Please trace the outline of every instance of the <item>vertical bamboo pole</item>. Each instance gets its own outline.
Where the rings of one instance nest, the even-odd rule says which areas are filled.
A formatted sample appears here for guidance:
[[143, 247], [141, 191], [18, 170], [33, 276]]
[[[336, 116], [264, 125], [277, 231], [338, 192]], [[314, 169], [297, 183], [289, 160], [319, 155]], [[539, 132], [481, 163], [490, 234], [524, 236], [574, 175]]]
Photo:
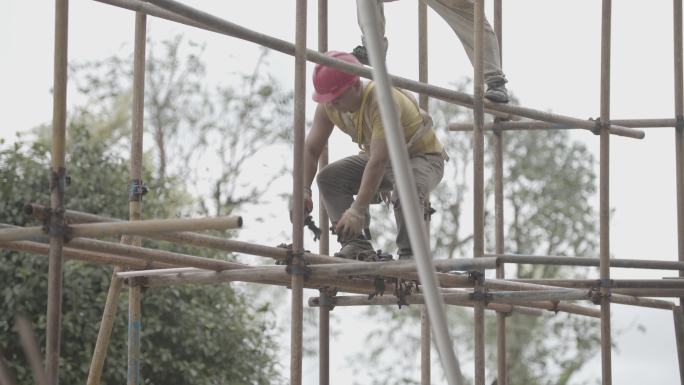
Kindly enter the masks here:
[[[600, 277], [603, 283], [610, 279], [610, 244], [609, 221], [610, 210], [609, 195], [609, 186], [610, 134], [608, 128], [610, 117], [610, 87], [611, 31], [611, 0], [603, 0], [602, 5], [601, 63], [601, 92], [600, 120], [601, 124], [600, 137]], [[601, 346], [602, 368], [602, 385], [612, 385], [611, 360], [611, 330], [609, 288], [602, 285], [601, 292]]]
[[[474, 110], [473, 151], [474, 179], [473, 183], [474, 193], [474, 224], [473, 229], [474, 233], [473, 244], [475, 258], [483, 257], [484, 253], [484, 140], [483, 132], [484, 128], [484, 95], [483, 54], [484, 18], [484, 0], [476, 0], [474, 7], [474, 24], [475, 50], [474, 73]], [[474, 306], [474, 316], [475, 350], [474, 356], [475, 372], [475, 385], [485, 385], [484, 304], [480, 302]], [[481, 287], [477, 284], [476, 291], [480, 291]]]
[[[676, 173], [677, 214], [678, 232], [678, 261], [684, 261], [684, 138], [684, 86], [683, 53], [682, 0], [673, 0], [674, 10], [674, 48], [675, 112], [677, 124], [675, 129]], [[684, 385], [684, 313], [682, 313], [682, 305], [684, 305], [684, 298], [680, 297], [680, 305], [673, 309], [674, 322], [680, 377], [680, 383]], [[680, 271], [679, 276], [684, 278], [684, 271]]]
[[[495, 207], [495, 249], [497, 254], [504, 254], [504, 224], [503, 171], [503, 133], [500, 131], [495, 131], [493, 135], [494, 153], [494, 169], [495, 187], [494, 191]], [[497, 360], [497, 385], [507, 385], [506, 341], [506, 315], [501, 312], [496, 312]], [[503, 62], [502, 53], [502, 0], [494, 0], [494, 29], [499, 45], [500, 61]], [[496, 270], [496, 277], [499, 279], [505, 279], [505, 264], [500, 264]]]
[[673, 312], [675, 335], [677, 350], [679, 367], [680, 379], [680, 383], [684, 385], [684, 313], [681, 306], [673, 306]]
[[[677, 123], [675, 131], [676, 173], [676, 179], [678, 238], [678, 261], [684, 261], [684, 99], [682, 43], [682, 0], [673, 0], [674, 8], [674, 46], [675, 112]], [[680, 306], [684, 304], [684, 298], [680, 298]], [[680, 271], [679, 276], [684, 278], [684, 271]]]
[[455, 385], [463, 383], [460, 367], [451, 343], [451, 337], [448, 330], [444, 301], [440, 294], [431, 253], [418, 203], [419, 201], [404, 139], [400, 132], [399, 115], [391, 95], [391, 84], [387, 69], [378, 27], [378, 12], [377, 3], [372, 1], [357, 0], [357, 6], [360, 11], [361, 27], [368, 47], [381, 115], [383, 125], [388, 128], [386, 131], [389, 154], [392, 167], [396, 174], [397, 189], [404, 208], [403, 214], [406, 220], [410, 241], [414, 254], [419, 277], [422, 284], [436, 344], [448, 384]]
[[[129, 214], [130, 220], [141, 220], [142, 192], [142, 155], [143, 133], [145, 62], [146, 40], [146, 14], [137, 11], [135, 26], [134, 71], [134, 86], [132, 120], [132, 135], [130, 173], [131, 178], [130, 185]], [[128, 385], [138, 385], [142, 384], [141, 367], [140, 337], [141, 331], [141, 287], [137, 285], [132, 285], [129, 290], [129, 314], [128, 337], [128, 370], [127, 381]], [[132, 245], [141, 246], [141, 237], [132, 237]]]
[[[424, 1], [418, 1], [418, 32], [419, 70], [419, 81], [423, 83], [428, 83], [428, 41], [427, 18], [427, 3]], [[421, 309], [421, 385], [429, 385], [431, 381], [431, 365], [430, 350], [431, 344], [429, 315], [426, 307], [424, 304]], [[429, 108], [427, 95], [419, 94], [419, 106], [427, 112]], [[430, 228], [430, 219], [428, 215], [426, 218], [426, 229], [429, 240]], [[429, 207], [429, 196], [427, 200]]]
[[[329, 385], [329, 338], [330, 306], [321, 306], [319, 309], [319, 385]], [[318, 0], [318, 51], [322, 53], [327, 52], [328, 48], [328, 0]], [[322, 199], [319, 199], [319, 222], [321, 230], [321, 236], [319, 242], [319, 254], [324, 255], [329, 255], [329, 220]], [[319, 159], [319, 170], [328, 165], [328, 149], [327, 142]], [[320, 293], [321, 298], [329, 295], [322, 289]]]
[[[134, 220], [141, 220], [142, 194], [142, 170], [144, 99], [145, 56], [146, 48], [146, 13], [137, 12], [135, 22], [134, 68], [132, 119], [131, 153], [129, 173], [130, 177], [129, 210], [129, 219]], [[118, 307], [123, 280], [116, 274], [124, 270], [116, 266], [113, 271], [109, 289], [87, 380], [87, 385], [98, 385], [100, 381], [114, 320]], [[129, 355], [127, 377], [128, 384], [140, 380], [139, 362], [131, 361], [132, 356], [140, 358], [139, 350], [140, 319], [136, 320], [129, 319]], [[129, 290], [129, 314], [137, 318], [140, 314], [139, 303], [140, 299], [140, 287]], [[122, 243], [140, 246], [140, 238], [123, 236]], [[137, 346], [137, 353], [135, 349], [131, 350], [131, 346]], [[137, 371], [131, 368], [137, 366]]]
[[303, 276], [299, 269], [302, 265], [303, 241], [303, 172], [302, 168], [303, 160], [303, 148], [305, 127], [306, 63], [306, 32], [307, 0], [296, 0], [295, 74], [295, 82], [294, 141], [293, 195], [294, 196], [293, 245], [294, 257], [292, 263], [292, 272], [291, 287], [292, 297], [291, 320], [291, 364], [290, 379], [291, 385], [301, 385], [302, 379], [303, 301]]
[[51, 177], [50, 186], [52, 214], [50, 220], [50, 238], [48, 284], [47, 324], [46, 337], [46, 373], [49, 385], [57, 385], [59, 381], [59, 366], [60, 344], [62, 281], [62, 270], [63, 262], [62, 258], [64, 217], [64, 195], [66, 180], [65, 155], [66, 125], [67, 71], [68, 55], [68, 0], [56, 0], [55, 15], [55, 35], [52, 139]]

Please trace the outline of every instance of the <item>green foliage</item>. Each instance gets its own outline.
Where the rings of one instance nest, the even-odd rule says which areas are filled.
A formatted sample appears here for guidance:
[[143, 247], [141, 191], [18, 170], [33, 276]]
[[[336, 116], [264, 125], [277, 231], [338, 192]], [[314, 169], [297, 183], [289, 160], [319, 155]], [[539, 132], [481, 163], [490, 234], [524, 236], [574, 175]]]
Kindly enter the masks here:
[[[143, 292], [142, 313], [142, 372], [146, 384], [273, 384], [282, 382], [278, 375], [270, 307], [249, 304], [241, 292], [228, 286], [185, 286], [149, 289]], [[71, 182], [65, 194], [65, 206], [70, 209], [119, 218], [128, 218], [128, 153], [130, 130], [130, 61], [114, 57], [101, 62], [74, 66], [72, 77], [85, 103], [70, 112], [67, 137], [67, 169]], [[64, 266], [60, 382], [65, 383], [83, 383], [87, 375], [111, 276], [111, 268], [69, 260]], [[33, 326], [41, 347], [45, 346], [47, 275], [48, 265], [47, 258], [0, 248], [0, 349], [21, 383], [31, 383], [31, 377], [13, 325], [15, 314], [25, 314]], [[49, 126], [35, 130], [38, 138], [35, 142], [0, 143], [0, 222], [20, 226], [37, 224], [21, 210], [26, 202], [49, 203]], [[144, 156], [143, 179], [150, 190], [143, 203], [143, 217], [165, 218], [195, 212], [189, 191], [184, 190], [187, 175], [193, 168], [181, 158], [174, 172], [159, 172], [158, 144]], [[184, 122], [184, 127], [163, 134], [181, 143], [197, 120], [195, 113], [206, 104], [193, 98], [177, 99], [189, 94], [209, 97], [199, 88], [202, 72], [176, 79], [175, 83], [186, 81], [190, 84], [172, 99], [184, 108], [164, 105], [155, 110], [148, 105], [145, 116], [152, 117], [156, 112], [170, 121]], [[122, 383], [126, 375], [127, 294], [123, 289], [102, 378], [102, 384]], [[259, 86], [249, 90], [253, 102], [262, 112], [268, 110], [271, 99], [281, 114], [286, 97], [273, 83], [268, 91], [262, 86], [266, 77], [259, 75]], [[148, 65], [157, 72], [148, 75], [162, 81], [166, 73], [173, 61], [182, 62], [178, 39], [162, 43], [168, 49], [161, 58], [151, 55]], [[167, 243], [146, 242], [146, 245], [215, 258], [229, 258], [225, 254], [191, 247], [174, 247]], [[189, 69], [200, 70], [203, 66], [199, 56], [186, 57]], [[225, 192], [222, 185], [221, 203], [234, 201], [235, 190]], [[148, 87], [148, 100], [158, 100], [160, 88]], [[215, 130], [198, 131], [196, 139], [224, 129], [214, 124]], [[231, 179], [244, 171], [239, 162], [231, 170]], [[224, 108], [224, 117], [232, 116], [237, 111]], [[271, 143], [254, 139], [255, 147]], [[261, 123], [269, 130], [267, 115]], [[200, 153], [208, 147], [194, 147]], [[214, 97], [212, 103], [224, 103]]]

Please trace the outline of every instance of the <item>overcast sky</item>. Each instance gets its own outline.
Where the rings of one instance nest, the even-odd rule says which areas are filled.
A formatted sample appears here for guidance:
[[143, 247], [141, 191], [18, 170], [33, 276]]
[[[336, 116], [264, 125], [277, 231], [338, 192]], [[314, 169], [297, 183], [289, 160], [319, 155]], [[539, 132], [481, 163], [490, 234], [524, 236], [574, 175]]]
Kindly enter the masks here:
[[[600, 35], [601, 2], [597, 0], [517, 0], [504, 2], [503, 63], [510, 89], [525, 106], [580, 118], [598, 117], [599, 113]], [[673, 128], [648, 129], [644, 140], [613, 137], [611, 144], [611, 206], [616, 209], [611, 222], [611, 253], [618, 258], [677, 260]], [[674, 118], [673, 77], [672, 0], [655, 0], [649, 2], [613, 1], [611, 118]], [[4, 0], [0, 19], [0, 137], [12, 142], [15, 133], [51, 121], [54, 29], [54, 2], [41, 0]], [[613, 351], [613, 380], [615, 384], [676, 383], [678, 376], [672, 317], [669, 312], [613, 305], [613, 329], [621, 332], [615, 341], [619, 348]], [[78, 61], [100, 59], [132, 48], [134, 18], [132, 12], [87, 0], [75, 0], [70, 3], [69, 59]], [[290, 41], [294, 40], [295, 2], [274, 0], [226, 1], [195, 0], [192, 5], [233, 22]], [[209, 76], [219, 78], [232, 72], [249, 70], [259, 53], [256, 45], [150, 18], [148, 36], [159, 41], [181, 32], [193, 40], [206, 42]], [[417, 79], [416, 0], [403, 0], [387, 5], [388, 67], [393, 74]], [[472, 74], [472, 68], [454, 34], [434, 12], [429, 11], [429, 77], [431, 83], [443, 86]], [[350, 0], [330, 0], [329, 49], [350, 50], [360, 42], [354, 3]], [[347, 350], [361, 343], [351, 330], [342, 330], [333, 343], [332, 368], [339, 383], [351, 374], [343, 368]], [[287, 86], [293, 84], [293, 60], [287, 55], [272, 53], [270, 71]], [[677, 275], [673, 272], [641, 272], [613, 270], [612, 277], [658, 278]], [[316, 1], [309, 1], [309, 48], [316, 49]], [[580, 130], [572, 134], [574, 139], [583, 140], [598, 157], [598, 137]], [[582, 379], [594, 381], [600, 378], [600, 359], [598, 355], [582, 374]], [[317, 383], [316, 362], [305, 364], [305, 384]], [[358, 311], [339, 309], [333, 315], [339, 319], [357, 317]], [[331, 149], [331, 160], [344, 156], [345, 147]], [[636, 324], [643, 324], [648, 330], [646, 335], [635, 329]], [[313, 102], [307, 102], [308, 119], [312, 119]], [[492, 20], [490, 0], [487, 4], [488, 18]], [[264, 242], [252, 234], [246, 239]], [[463, 371], [473, 373], [470, 364]], [[307, 82], [308, 96], [313, 87]], [[309, 75], [314, 65], [308, 64]]]

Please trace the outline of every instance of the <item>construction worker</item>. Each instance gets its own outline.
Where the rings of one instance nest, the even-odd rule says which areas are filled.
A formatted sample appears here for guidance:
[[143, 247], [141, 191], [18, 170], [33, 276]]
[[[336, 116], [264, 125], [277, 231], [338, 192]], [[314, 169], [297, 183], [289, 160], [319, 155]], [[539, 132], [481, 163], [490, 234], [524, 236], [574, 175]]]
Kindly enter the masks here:
[[[359, 77], [319, 64], [314, 68], [313, 79], [314, 89], [313, 100], [318, 102], [311, 130], [307, 135], [304, 148], [304, 206], [307, 213], [312, 210], [311, 185], [317, 172], [318, 159], [335, 126], [350, 136], [353, 142], [359, 145], [361, 152], [329, 164], [318, 172], [317, 181], [319, 191], [335, 232], [342, 247], [337, 256], [353, 259], [372, 260], [375, 255], [374, 249], [364, 233], [370, 222], [368, 207], [375, 194], [380, 193], [388, 194], [393, 206], [398, 232], [396, 240], [400, 259], [412, 257], [410, 242], [401, 209], [401, 204], [394, 188], [395, 179], [389, 160], [388, 147], [385, 138], [385, 129], [381, 120], [374, 82], [362, 82]], [[442, 179], [446, 154], [432, 127], [432, 119], [420, 110], [413, 95], [393, 87], [392, 94], [399, 113], [422, 210], [427, 195]], [[349, 53], [331, 51], [325, 55], [354, 64], [361, 65], [356, 57]]]
[[[475, 47], [474, 34], [474, 0], [423, 0], [444, 19], [457, 35], [463, 46], [469, 59], [473, 64]], [[500, 51], [498, 41], [490, 24], [485, 18], [484, 25], [484, 45], [483, 49], [484, 73], [484, 81], [486, 85], [485, 97], [491, 101], [499, 103], [507, 103], [509, 99], [506, 87], [507, 80], [501, 68]], [[389, 2], [397, 0], [376, 0], [379, 8], [379, 19], [377, 24], [384, 39], [385, 51], [387, 51], [388, 44], [385, 32], [384, 2]], [[362, 45], [355, 48], [353, 54], [364, 64], [369, 64], [365, 41], [362, 35]], [[360, 25], [360, 15], [357, 8], [357, 17]]]

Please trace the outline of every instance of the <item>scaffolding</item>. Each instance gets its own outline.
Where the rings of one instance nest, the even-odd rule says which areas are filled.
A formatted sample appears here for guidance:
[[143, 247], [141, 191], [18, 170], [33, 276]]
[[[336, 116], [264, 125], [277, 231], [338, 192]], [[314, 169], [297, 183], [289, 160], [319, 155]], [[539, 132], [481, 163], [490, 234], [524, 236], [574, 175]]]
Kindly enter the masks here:
[[[419, 2], [419, 81], [388, 75], [375, 23], [376, 1], [357, 0], [363, 33], [367, 40], [372, 68], [356, 66], [323, 55], [327, 50], [327, 0], [318, 0], [318, 52], [306, 48], [307, 0], [297, 0], [295, 44], [250, 30], [172, 0], [95, 0], [135, 11], [134, 83], [128, 221], [68, 210], [63, 206], [66, 180], [65, 149], [68, 22], [68, 0], [56, 0], [52, 161], [49, 208], [36, 204], [26, 205], [27, 212], [46, 224], [42, 227], [0, 226], [0, 247], [49, 256], [45, 379], [39, 382], [58, 385], [63, 258], [115, 265], [86, 384], [98, 385], [121, 291], [129, 289], [128, 385], [141, 384], [140, 361], [141, 287], [193, 284], [210, 284], [239, 281], [290, 287], [292, 296], [290, 384], [302, 384], [303, 287], [320, 290], [320, 297], [308, 298], [308, 306], [319, 307], [319, 384], [329, 384], [329, 313], [333, 307], [406, 304], [423, 304], [421, 320], [421, 384], [430, 384], [430, 336], [432, 332], [449, 385], [463, 384], [460, 366], [452, 345], [444, 311], [445, 305], [474, 308], [474, 384], [485, 385], [484, 310], [497, 312], [497, 384], [508, 384], [505, 334], [507, 317], [514, 314], [540, 315], [544, 311], [562, 312], [600, 319], [602, 385], [612, 384], [610, 303], [668, 310], [673, 314], [681, 383], [684, 385], [684, 216], [684, 120], [682, 37], [682, 0], [673, 0], [674, 32], [675, 118], [610, 120], [611, 0], [602, 0], [600, 118], [584, 120], [519, 106], [491, 103], [483, 98], [483, 50], [484, 0], [475, 0], [475, 38], [474, 87], [472, 95], [427, 84], [427, 11], [425, 2]], [[143, 183], [141, 178], [146, 30], [148, 15], [239, 38], [295, 57], [294, 152], [292, 250], [194, 233], [199, 230], [241, 228], [241, 217], [153, 220], [142, 220]], [[397, 113], [389, 95], [391, 85], [420, 93], [420, 105], [426, 109], [429, 96], [474, 110], [474, 123], [450, 125], [450, 131], [473, 131], [474, 246], [472, 259], [433, 260], [418, 210], [405, 146], [395, 130], [386, 130], [393, 169], [407, 172], [397, 177], [416, 261], [358, 262], [329, 256], [328, 218], [322, 208], [318, 222], [323, 226], [319, 254], [303, 251], [303, 147], [305, 127], [305, 77], [307, 60], [376, 80], [383, 122], [386, 127], [398, 127]], [[600, 136], [600, 250], [599, 257], [575, 257], [510, 255], [504, 253], [503, 146], [506, 131], [584, 129]], [[609, 227], [609, 158], [611, 134], [641, 140], [647, 127], [671, 127], [675, 129], [678, 261], [610, 259]], [[283, 264], [274, 266], [256, 266], [141, 247], [141, 237], [271, 258]], [[505, 264], [540, 264], [599, 267], [600, 275], [594, 279], [511, 280], [505, 277]], [[494, 158], [495, 235], [494, 253], [484, 252], [484, 132], [492, 130]], [[654, 280], [611, 279], [611, 267], [679, 271], [679, 278]], [[494, 0], [494, 30], [501, 43], [502, 1]], [[378, 296], [377, 277], [396, 277], [394, 281], [386, 280], [384, 289], [395, 294]], [[86, 238], [123, 234], [120, 244]], [[599, 304], [600, 308], [569, 303], [582, 300]], [[416, 282], [417, 291], [406, 291], [405, 282]], [[321, 167], [328, 163], [327, 148], [318, 162]], [[679, 297], [679, 305], [671, 301], [647, 297]], [[496, 117], [495, 123], [485, 123], [485, 112]], [[496, 278], [486, 278], [485, 270], [495, 270]]]

